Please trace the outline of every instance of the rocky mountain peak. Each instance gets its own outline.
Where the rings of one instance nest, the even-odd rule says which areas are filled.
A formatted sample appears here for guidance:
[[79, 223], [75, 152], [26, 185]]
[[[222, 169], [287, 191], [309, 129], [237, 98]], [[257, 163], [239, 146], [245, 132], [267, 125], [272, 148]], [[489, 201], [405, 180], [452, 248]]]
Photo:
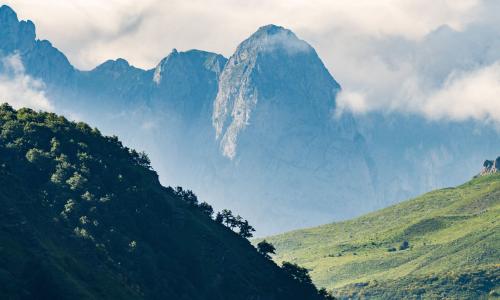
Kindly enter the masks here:
[[127, 60], [126, 60], [122, 58], [119, 58], [115, 60], [108, 60], [103, 63], [95, 68], [94, 70], [97, 71], [109, 71], [113, 70], [120, 71], [124, 71], [130, 68], [131, 67]]
[[[230, 158], [234, 158], [240, 133], [250, 124], [258, 106], [270, 106], [265, 114], [270, 118], [262, 122], [272, 122], [278, 126], [287, 127], [289, 122], [294, 123], [299, 119], [305, 122], [326, 122], [331, 118], [331, 113], [335, 106], [335, 96], [340, 88], [339, 84], [334, 80], [313, 48], [306, 42], [298, 38], [292, 31], [276, 25], [267, 25], [260, 28], [247, 39], [240, 44], [227, 63], [220, 77], [218, 92], [214, 105], [212, 120], [216, 133], [217, 138], [221, 140], [221, 150], [224, 155]], [[277, 114], [281, 114], [283, 122], [272, 121], [278, 119]], [[258, 126], [267, 126], [270, 131], [269, 124], [262, 124]]]
[[284, 35], [285, 35], [298, 40], [298, 38], [292, 31], [281, 26], [270, 24], [268, 25], [262, 26], [258, 28], [258, 29], [255, 33], [251, 35], [250, 40], [263, 39], [275, 36]]
[[3, 24], [8, 23], [18, 22], [17, 14], [15, 12], [12, 8], [6, 5], [2, 5], [0, 8], [0, 20]]
[[247, 54], [256, 54], [259, 52], [269, 52], [284, 51], [288, 54], [296, 54], [302, 52], [314, 52], [314, 49], [306, 42], [300, 39], [290, 30], [280, 26], [271, 24], [261, 27], [245, 41], [241, 43], [236, 52], [242, 54], [242, 59], [245, 59], [245, 55], [247, 51], [251, 52]]
[[154, 71], [153, 80], [157, 85], [160, 85], [164, 78], [171, 76], [174, 74], [186, 74], [186, 76], [192, 76], [193, 71], [198, 72], [205, 72], [214, 73], [218, 77], [222, 70], [227, 60], [226, 58], [219, 54], [194, 49], [189, 51], [181, 52], [174, 48], [169, 55], [160, 61]]
[[7, 5], [0, 6], [0, 53], [9, 54], [16, 51], [23, 53], [32, 49], [34, 45], [36, 36], [34, 23], [30, 21], [19, 21], [16, 13]]

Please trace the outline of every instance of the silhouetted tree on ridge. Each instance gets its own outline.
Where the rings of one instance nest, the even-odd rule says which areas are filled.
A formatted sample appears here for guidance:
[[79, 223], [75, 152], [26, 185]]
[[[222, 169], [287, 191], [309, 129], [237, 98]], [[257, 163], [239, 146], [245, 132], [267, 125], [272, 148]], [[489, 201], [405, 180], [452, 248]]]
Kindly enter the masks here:
[[257, 244], [257, 251], [265, 257], [269, 259], [271, 259], [271, 256], [268, 254], [275, 254], [275, 247], [270, 243], [265, 240], [263, 240]]

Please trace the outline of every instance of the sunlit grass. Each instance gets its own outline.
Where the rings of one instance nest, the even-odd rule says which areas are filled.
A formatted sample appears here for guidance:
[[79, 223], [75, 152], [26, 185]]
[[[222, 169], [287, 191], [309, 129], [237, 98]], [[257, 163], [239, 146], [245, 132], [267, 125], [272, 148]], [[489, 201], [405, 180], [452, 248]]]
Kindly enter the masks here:
[[[476, 178], [456, 188], [447, 188], [431, 192], [416, 198], [352, 220], [287, 233], [266, 238], [277, 247], [276, 262], [291, 261], [309, 268], [313, 279], [318, 286], [329, 288], [339, 288], [358, 283], [386, 282], [387, 286], [397, 286], [403, 279], [414, 278], [426, 278], [436, 274], [444, 276], [450, 272], [458, 272], [472, 268], [476, 270], [492, 270], [499, 267], [500, 259], [498, 252], [500, 245], [498, 220], [500, 215], [500, 174]], [[409, 249], [399, 251], [399, 246], [406, 239], [409, 243]], [[397, 251], [389, 252], [388, 248], [396, 248]]]

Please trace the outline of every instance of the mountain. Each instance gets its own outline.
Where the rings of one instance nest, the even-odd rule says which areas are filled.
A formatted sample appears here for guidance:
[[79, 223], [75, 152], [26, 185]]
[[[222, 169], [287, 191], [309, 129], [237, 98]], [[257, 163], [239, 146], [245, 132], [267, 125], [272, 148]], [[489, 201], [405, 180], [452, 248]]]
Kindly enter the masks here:
[[76, 70], [71, 65], [63, 53], [53, 47], [49, 41], [36, 39], [35, 26], [32, 21], [19, 21], [16, 14], [10, 7], [4, 5], [0, 7], [0, 38], [0, 55], [4, 56], [18, 53], [23, 59], [23, 63], [26, 70], [32, 75], [37, 78], [41, 78], [44, 82], [53, 84], [70, 85]]
[[190, 187], [219, 208], [230, 208], [243, 214], [256, 226], [261, 236], [354, 217], [436, 188], [455, 185], [471, 177], [482, 158], [495, 155], [500, 147], [499, 133], [491, 126], [476, 122], [431, 122], [423, 118], [408, 115], [374, 113], [355, 117], [347, 113], [339, 114], [336, 108], [336, 97], [341, 87], [326, 68], [313, 47], [289, 30], [275, 25], [263, 26], [239, 45], [229, 59], [218, 54], [199, 50], [180, 51], [174, 50], [153, 67], [146, 70], [134, 67], [124, 59], [109, 60], [89, 71], [83, 71], [73, 67], [64, 54], [47, 41], [37, 39], [33, 22], [19, 20], [11, 8], [3, 5], [0, 9], [0, 58], [14, 55], [20, 59], [26, 74], [43, 83], [45, 93], [56, 112], [93, 124], [109, 135], [119, 135], [125, 144], [148, 152], [163, 183]]
[[[352, 220], [287, 233], [267, 238], [277, 249], [276, 261], [292, 261], [308, 268], [315, 283], [319, 286], [334, 290], [334, 294], [342, 299], [391, 299], [426, 298], [475, 299], [488, 295], [498, 297], [500, 290], [499, 280], [500, 276], [499, 259], [500, 240], [498, 218], [500, 214], [500, 173], [489, 173], [484, 176], [479, 176], [461, 186], [433, 191], [416, 198]], [[490, 166], [491, 161], [486, 161], [485, 165]]]
[[189, 203], [171, 188], [164, 187], [159, 183], [157, 174], [150, 168], [148, 157], [123, 146], [117, 138], [102, 136], [98, 130], [83, 123], [71, 122], [57, 115], [24, 109], [16, 110], [5, 104], [0, 107], [0, 206], [0, 298], [7, 299], [320, 299], [314, 286], [301, 284], [272, 262], [257, 252], [248, 241], [223, 225], [215, 222], [205, 210], [195, 204]]
[[[312, 216], [317, 220], [326, 220], [351, 214], [355, 206], [359, 206], [362, 198], [367, 206], [374, 205], [366, 196], [374, 194], [373, 176], [375, 172], [363, 138], [357, 130], [356, 124], [352, 116], [346, 115], [336, 118], [334, 114], [336, 106], [335, 98], [340, 89], [339, 85], [329, 73], [313, 48], [289, 30], [275, 25], [268, 25], [260, 28], [237, 47], [236, 51], [229, 59], [220, 77], [218, 93], [215, 99], [212, 119], [221, 153], [233, 162], [230, 172], [235, 172], [230, 181], [233, 185], [241, 186], [240, 190], [246, 190], [250, 181], [262, 188], [248, 200], [272, 214], [273, 224], [268, 224], [264, 217], [258, 216], [257, 223], [284, 229], [294, 220], [293, 228], [309, 223]], [[352, 194], [353, 189], [359, 194]]]
[[236, 155], [238, 141], [245, 132], [252, 130], [262, 138], [270, 138], [271, 147], [280, 139], [294, 138], [290, 135], [285, 138], [267, 135], [264, 131], [279, 134], [286, 130], [295, 131], [303, 128], [316, 130], [318, 126], [336, 125], [334, 122], [328, 123], [332, 116], [335, 106], [335, 96], [340, 89], [339, 85], [329, 73], [311, 46], [296, 37], [291, 31], [275, 25], [268, 25], [258, 29], [254, 34], [240, 44], [229, 60], [221, 76], [213, 114], [213, 123], [216, 130], [216, 135], [220, 138], [223, 154], [233, 159]]
[[[197, 50], [180, 52], [175, 49], [152, 70], [144, 70], [133, 67], [125, 59], [109, 60], [89, 72], [73, 68], [56, 48], [46, 46], [43, 52], [36, 47], [18, 52], [28, 74], [43, 81], [47, 87], [47, 94], [59, 112], [72, 114], [76, 112], [78, 118], [97, 125], [106, 133], [120, 135], [126, 144], [146, 150], [160, 174], [162, 181], [191, 187], [219, 207], [228, 207], [241, 212], [264, 234], [354, 215], [360, 206], [367, 210], [376, 206], [374, 202], [366, 203], [367, 196], [373, 194], [376, 170], [368, 150], [352, 116], [346, 115], [335, 119], [335, 97], [341, 87], [329, 73], [313, 48], [290, 31], [279, 26], [269, 25], [261, 28], [239, 46], [229, 60], [218, 54]], [[8, 21], [10, 27], [22, 26], [12, 10], [4, 5], [1, 10], [11, 16]], [[36, 40], [34, 32], [26, 37], [33, 45], [48, 42]], [[10, 39], [8, 55], [15, 52], [15, 34]], [[53, 80], [57, 74], [64, 74], [65, 80], [60, 83]], [[37, 56], [41, 64], [35, 66]], [[352, 189], [359, 191], [352, 196]], [[38, 71], [45, 70], [46, 76]]]

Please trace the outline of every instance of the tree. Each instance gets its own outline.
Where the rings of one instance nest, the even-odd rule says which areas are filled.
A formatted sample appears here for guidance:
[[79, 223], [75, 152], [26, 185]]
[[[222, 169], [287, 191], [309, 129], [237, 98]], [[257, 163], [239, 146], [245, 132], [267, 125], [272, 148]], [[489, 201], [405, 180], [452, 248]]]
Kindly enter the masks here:
[[189, 205], [193, 206], [197, 206], [198, 202], [198, 199], [194, 192], [190, 190], [183, 190], [183, 188], [179, 186], [177, 188], [176, 186], [174, 193], [184, 201], [188, 203]]
[[309, 275], [309, 271], [305, 268], [301, 267], [296, 264], [288, 262], [283, 262], [282, 265], [282, 269], [291, 277], [301, 283], [306, 284], [311, 284], [312, 286], [312, 281]]
[[405, 250], [409, 248], [409, 242], [405, 240], [405, 242], [404, 240], [400, 246], [399, 245], [399, 250]]
[[232, 229], [238, 227], [242, 224], [243, 220], [243, 218], [239, 215], [235, 216], [237, 217], [233, 217], [230, 221], [231, 225], [230, 223], [230, 228]]
[[[131, 149], [133, 150], [129, 150], [129, 152], [134, 161], [139, 165], [146, 168], [151, 170], [151, 162], [148, 156], [145, 152], [136, 152], [138, 151]], [[89, 126], [89, 130], [91, 131], [91, 129]]]
[[151, 169], [151, 161], [146, 153], [142, 151], [142, 152], [139, 153], [137, 160], [138, 164], [146, 168]]
[[211, 205], [205, 202], [203, 202], [199, 204], [198, 207], [202, 212], [210, 217], [212, 217], [214, 211]]
[[227, 227], [232, 228], [231, 226], [233, 226], [234, 222], [234, 217], [231, 210], [225, 209], [224, 208], [221, 212], [223, 222]]
[[31, 148], [33, 149], [28, 150], [26, 154], [26, 159], [31, 163], [37, 166], [39, 170], [45, 172], [51, 168], [52, 163], [52, 159], [49, 154], [41, 150], [36, 148]]
[[269, 259], [271, 259], [271, 256], [268, 254], [275, 254], [275, 247], [270, 243], [265, 240], [263, 240], [257, 244], [257, 251], [265, 257]]
[[222, 224], [223, 222], [223, 214], [222, 216], [221, 212], [217, 212], [215, 219], [215, 222], [219, 224]]
[[78, 190], [82, 189], [87, 181], [87, 179], [75, 171], [74, 173], [66, 182], [69, 186], [71, 190]]
[[329, 292], [324, 288], [320, 288], [322, 289], [318, 290], [318, 295], [324, 299], [327, 300], [334, 300], [336, 299], [331, 292]]
[[184, 192], [183, 188], [179, 186], [178, 185], [175, 189], [174, 193], [179, 196], [182, 196]]
[[255, 229], [250, 225], [249, 224], [247, 220], [245, 220], [239, 224], [239, 235], [244, 238], [249, 238], [253, 237], [253, 233], [251, 232], [255, 232]]
[[184, 192], [183, 199], [186, 202], [190, 205], [192, 206], [196, 206], [198, 203], [198, 199], [196, 195], [190, 190], [188, 190]]

